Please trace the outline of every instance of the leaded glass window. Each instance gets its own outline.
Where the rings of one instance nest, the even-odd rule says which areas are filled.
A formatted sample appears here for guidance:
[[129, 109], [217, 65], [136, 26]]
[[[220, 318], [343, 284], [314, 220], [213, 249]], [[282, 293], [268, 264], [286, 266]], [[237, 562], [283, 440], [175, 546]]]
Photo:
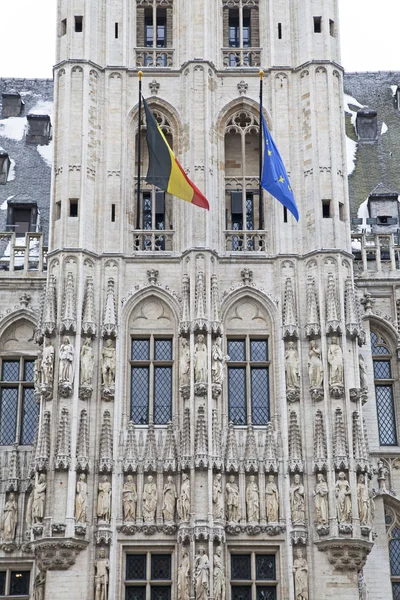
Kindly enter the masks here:
[[170, 554], [153, 554], [149, 552], [142, 554], [127, 554], [126, 561], [125, 600], [171, 600], [172, 571], [172, 558]]
[[[389, 549], [390, 565], [392, 585], [393, 600], [400, 600], [400, 529], [397, 522], [392, 525], [394, 520], [391, 513], [387, 512], [385, 515], [385, 521], [387, 525], [389, 524]], [[388, 523], [389, 519], [389, 516], [392, 523]]]
[[391, 353], [388, 345], [384, 338], [375, 332], [371, 332], [371, 347], [373, 358], [373, 363], [375, 386], [375, 391], [379, 433], [380, 445], [397, 445], [397, 432], [393, 390], [394, 382], [391, 363]]
[[34, 361], [22, 358], [17, 360], [2, 359], [0, 373], [0, 445], [11, 445], [15, 443], [23, 445], [31, 445], [34, 439], [39, 412], [39, 407], [34, 397]]
[[231, 554], [231, 595], [232, 599], [241, 600], [276, 600], [276, 588], [277, 584], [276, 565], [276, 559], [275, 555], [252, 553], [246, 554]]
[[0, 597], [6, 599], [17, 597], [21, 600], [28, 600], [30, 592], [30, 571], [26, 570], [18, 570], [14, 568], [0, 571]]
[[167, 424], [172, 418], [173, 360], [173, 346], [171, 338], [157, 338], [152, 336], [147, 338], [136, 338], [132, 340], [131, 362], [131, 420], [137, 424], [147, 424], [151, 421], [155, 424]]
[[267, 339], [256, 339], [248, 337], [228, 340], [228, 354], [230, 358], [228, 364], [228, 394], [229, 420], [236, 425], [245, 425], [250, 422], [254, 425], [264, 425], [268, 423], [270, 414], [269, 393], [269, 374], [268, 343]]

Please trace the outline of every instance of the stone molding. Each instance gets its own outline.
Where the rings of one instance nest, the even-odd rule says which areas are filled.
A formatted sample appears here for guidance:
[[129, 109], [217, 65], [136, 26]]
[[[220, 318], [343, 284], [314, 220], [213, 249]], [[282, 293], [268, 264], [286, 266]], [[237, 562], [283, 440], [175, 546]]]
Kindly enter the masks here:
[[346, 540], [334, 538], [314, 542], [320, 551], [327, 552], [329, 562], [333, 565], [336, 570], [349, 571], [356, 570], [358, 573], [364, 566], [368, 556], [373, 546], [373, 543], [365, 540], [357, 539], [350, 539]]

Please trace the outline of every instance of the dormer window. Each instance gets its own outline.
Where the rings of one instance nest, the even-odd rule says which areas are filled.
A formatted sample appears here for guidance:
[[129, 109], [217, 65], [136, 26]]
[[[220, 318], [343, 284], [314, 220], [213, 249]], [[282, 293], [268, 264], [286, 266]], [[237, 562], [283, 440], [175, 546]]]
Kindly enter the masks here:
[[13, 90], [2, 94], [2, 118], [19, 117], [21, 114], [24, 104], [20, 94]]
[[51, 138], [51, 121], [49, 115], [42, 115], [30, 114], [27, 116], [28, 124], [28, 131], [26, 137], [27, 144], [28, 143], [39, 145], [46, 145], [50, 142]]
[[8, 204], [6, 229], [15, 233], [17, 237], [23, 237], [26, 233], [38, 231], [37, 230], [38, 213], [37, 202], [21, 203], [9, 201]]
[[376, 141], [378, 133], [378, 128], [377, 111], [373, 110], [365, 109], [361, 109], [357, 112], [356, 123], [356, 127], [358, 138], [360, 142], [372, 142]]
[[4, 185], [7, 183], [8, 175], [11, 164], [11, 162], [8, 153], [5, 152], [0, 150], [0, 185]]

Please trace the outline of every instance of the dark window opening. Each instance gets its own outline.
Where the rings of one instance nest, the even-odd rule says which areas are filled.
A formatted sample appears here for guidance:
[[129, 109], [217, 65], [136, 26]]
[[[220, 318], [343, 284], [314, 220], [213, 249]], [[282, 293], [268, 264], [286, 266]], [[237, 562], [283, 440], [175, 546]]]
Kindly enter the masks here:
[[52, 135], [52, 130], [50, 117], [51, 116], [47, 115], [27, 114], [28, 126], [28, 130], [26, 136], [26, 142], [31, 144], [40, 145], [46, 145], [50, 142]]
[[83, 17], [81, 16], [75, 16], [75, 32], [81, 33], [83, 30]]
[[157, 19], [156, 40], [156, 44], [157, 48], [166, 48], [166, 9], [159, 8], [157, 11]]
[[280, 23], [278, 23], [278, 39], [282, 39], [282, 24]]
[[115, 204], [112, 204], [111, 207], [111, 222], [115, 222], [116, 215], [115, 208]]
[[243, 47], [250, 47], [251, 45], [251, 40], [250, 19], [250, 9], [243, 9]]
[[148, 7], [145, 11], [145, 17], [144, 21], [145, 25], [145, 47], [152, 47], [153, 45], [153, 9]]
[[345, 207], [343, 203], [339, 203], [339, 217], [341, 221], [345, 221]]
[[314, 22], [314, 32], [317, 33], [321, 33], [322, 31], [322, 17], [315, 17], [313, 18]]
[[55, 219], [58, 220], [61, 218], [61, 201], [57, 201], [55, 205]]
[[67, 31], [67, 19], [63, 19], [61, 22], [61, 36], [62, 36], [66, 35]]
[[12, 91], [6, 92], [2, 94], [2, 114], [3, 118], [15, 117], [19, 117], [22, 112], [24, 104], [20, 94], [13, 90]]
[[115, 39], [118, 39], [119, 35], [119, 23], [115, 23], [115, 27], [114, 31]]
[[240, 36], [239, 15], [239, 9], [229, 9], [229, 47], [240, 47]]
[[78, 217], [78, 199], [70, 199], [69, 208], [69, 216], [72, 217]]
[[391, 224], [391, 217], [389, 216], [377, 216], [377, 224], [380, 225], [387, 225]]
[[323, 218], [330, 218], [331, 216], [331, 201], [329, 200], [323, 200], [322, 203], [322, 214]]
[[333, 38], [335, 35], [335, 24], [333, 20], [331, 18], [329, 21], [329, 28], [330, 34]]
[[286, 207], [283, 207], [283, 217], [284, 223], [287, 223], [288, 221], [288, 212]]
[[36, 204], [13, 204], [9, 202], [7, 216], [7, 224], [6, 226], [7, 230], [15, 232], [17, 237], [21, 236], [25, 236], [26, 233], [37, 230], [37, 217], [38, 213]]

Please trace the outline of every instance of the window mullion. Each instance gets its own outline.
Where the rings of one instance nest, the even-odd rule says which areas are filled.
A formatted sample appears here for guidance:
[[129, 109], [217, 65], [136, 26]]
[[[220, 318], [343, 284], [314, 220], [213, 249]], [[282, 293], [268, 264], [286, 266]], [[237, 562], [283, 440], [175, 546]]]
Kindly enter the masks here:
[[155, 50], [157, 46], [157, 7], [156, 0], [154, 0], [153, 3], [153, 49]]
[[251, 390], [251, 364], [250, 359], [251, 361], [250, 348], [250, 340], [249, 336], [246, 336], [246, 398], [247, 420], [248, 424], [252, 423], [253, 419], [252, 411]]
[[[245, 131], [241, 131], [241, 141], [242, 163], [242, 230], [247, 230], [247, 223], [246, 190], [246, 139], [245, 141], [246, 135]], [[247, 243], [245, 239], [243, 243], [244, 245], [244, 250], [246, 250]]]
[[149, 374], [149, 423], [154, 423], [154, 379], [155, 375], [154, 368], [154, 354], [155, 350], [154, 337], [152, 334], [150, 337], [150, 351]]
[[[244, 48], [243, 47], [243, 11], [242, 0], [240, 0], [239, 9], [239, 39], [240, 49]], [[240, 62], [241, 67], [243, 64], [243, 55], [241, 51]]]

